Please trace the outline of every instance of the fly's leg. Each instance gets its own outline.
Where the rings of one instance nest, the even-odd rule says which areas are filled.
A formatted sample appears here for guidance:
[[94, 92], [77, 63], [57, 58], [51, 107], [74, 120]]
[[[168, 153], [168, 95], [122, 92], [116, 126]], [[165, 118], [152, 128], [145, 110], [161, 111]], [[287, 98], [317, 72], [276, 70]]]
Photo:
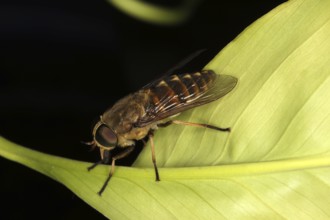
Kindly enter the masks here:
[[[195, 123], [182, 121], [178, 120], [171, 120], [164, 123], [159, 124], [156, 126], [161, 127], [166, 127], [172, 124], [184, 125], [189, 126], [205, 128], [213, 129], [219, 131], [226, 132], [230, 132], [230, 128], [224, 128], [218, 127], [211, 125], [199, 123]], [[153, 138], [153, 131], [150, 131], [149, 136], [150, 143], [151, 145], [152, 157], [152, 161], [154, 166], [156, 177], [156, 181], [160, 181], [158, 170], [156, 163], [155, 150]]]
[[156, 181], [160, 181], [159, 173], [158, 170], [156, 162], [155, 150], [153, 136], [154, 136], [153, 131], [150, 131], [149, 134], [150, 145], [151, 145], [152, 160], [154, 167], [156, 179]]
[[135, 146], [133, 145], [127, 148], [122, 152], [112, 157], [112, 162], [110, 171], [108, 176], [106, 180], [98, 193], [101, 196], [112, 176], [114, 172], [115, 168], [115, 161], [118, 159], [124, 158], [125, 157], [131, 153], [134, 149]]
[[110, 151], [106, 150], [105, 150], [103, 154], [103, 158], [99, 161], [96, 162], [92, 165], [87, 168], [88, 172], [89, 171], [93, 169], [100, 164], [108, 164], [110, 160]]
[[166, 127], [172, 124], [184, 125], [189, 126], [197, 127], [206, 128], [212, 129], [225, 132], [229, 132], [232, 130], [229, 127], [227, 128], [216, 127], [216, 126], [206, 124], [198, 123], [187, 122], [178, 120], [171, 120], [162, 124], [158, 124], [159, 127]]
[[[124, 158], [132, 152], [134, 148], [134, 144], [133, 146], [130, 146], [127, 148], [122, 152], [112, 157], [112, 159], [111, 168], [108, 176], [103, 185], [98, 193], [101, 196], [108, 184], [114, 172], [115, 168], [115, 161], [118, 159]], [[102, 163], [108, 163], [110, 159], [110, 151], [104, 151], [103, 158], [103, 159], [97, 162], [88, 168], [88, 170], [90, 170]]]

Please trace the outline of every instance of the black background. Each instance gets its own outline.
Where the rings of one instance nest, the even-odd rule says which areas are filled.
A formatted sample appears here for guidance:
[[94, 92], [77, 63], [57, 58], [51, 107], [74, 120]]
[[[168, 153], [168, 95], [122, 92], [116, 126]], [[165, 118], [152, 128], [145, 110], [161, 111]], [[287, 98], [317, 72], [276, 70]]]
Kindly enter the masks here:
[[[91, 126], [101, 113], [122, 96], [136, 90], [177, 63], [188, 55], [200, 49], [209, 48], [218, 51], [236, 37], [244, 28], [282, 2], [278, 0], [262, 1], [202, 1], [192, 17], [185, 23], [179, 26], [159, 26], [143, 22], [126, 15], [104, 1], [71, 0], [67, 1], [48, 0], [12, 1], [0, 2], [0, 134], [10, 140], [27, 147], [52, 154], [74, 159], [93, 162], [97, 160], [99, 156], [97, 151], [92, 152], [79, 141], [91, 139]], [[67, 219], [105, 219], [102, 215], [87, 205], [61, 184], [23, 166], [0, 158], [0, 219], [24, 219], [28, 218]], [[165, 1], [158, 1], [170, 7], [176, 6], [178, 1]], [[135, 158], [131, 157], [121, 163], [128, 164]]]

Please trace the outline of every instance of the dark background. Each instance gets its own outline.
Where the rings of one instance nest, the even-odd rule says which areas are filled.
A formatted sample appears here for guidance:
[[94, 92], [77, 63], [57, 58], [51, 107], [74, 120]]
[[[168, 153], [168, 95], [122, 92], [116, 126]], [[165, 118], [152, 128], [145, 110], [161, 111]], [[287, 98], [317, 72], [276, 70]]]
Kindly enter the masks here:
[[[72, 0], [68, 1], [47, 0], [13, 1], [0, 2], [0, 134], [10, 140], [27, 147], [52, 154], [74, 159], [93, 162], [97, 160], [99, 156], [97, 151], [92, 152], [79, 141], [91, 139], [91, 124], [108, 107], [121, 97], [136, 90], [177, 63], [188, 55], [200, 49], [209, 48], [218, 51], [236, 37], [244, 28], [282, 2], [281, 0], [258, 1], [237, 0], [233, 1], [203, 1], [189, 20], [180, 26], [157, 26], [137, 20], [121, 12], [105, 1]], [[29, 218], [66, 219], [105, 219], [102, 215], [87, 205], [62, 185], [36, 172], [16, 163], [0, 158], [0, 194], [1, 198], [0, 219], [25, 219]], [[178, 1], [165, 1], [157, 1], [169, 7], [176, 6]], [[131, 157], [121, 163], [128, 164], [135, 158]]]

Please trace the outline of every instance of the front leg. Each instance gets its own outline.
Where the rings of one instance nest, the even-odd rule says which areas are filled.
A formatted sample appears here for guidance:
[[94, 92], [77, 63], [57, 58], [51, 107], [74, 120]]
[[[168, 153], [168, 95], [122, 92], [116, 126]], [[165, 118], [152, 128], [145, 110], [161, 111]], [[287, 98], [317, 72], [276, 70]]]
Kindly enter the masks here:
[[124, 158], [125, 157], [131, 153], [134, 149], [135, 146], [133, 145], [128, 147], [127, 147], [124, 151], [112, 157], [112, 160], [111, 169], [107, 178], [103, 185], [98, 193], [101, 197], [101, 195], [105, 189], [113, 174], [115, 169], [115, 161], [118, 159]]
[[110, 151], [108, 150], [104, 150], [103, 153], [102, 159], [96, 162], [92, 165], [87, 168], [88, 172], [89, 171], [93, 169], [100, 164], [108, 164], [110, 160]]

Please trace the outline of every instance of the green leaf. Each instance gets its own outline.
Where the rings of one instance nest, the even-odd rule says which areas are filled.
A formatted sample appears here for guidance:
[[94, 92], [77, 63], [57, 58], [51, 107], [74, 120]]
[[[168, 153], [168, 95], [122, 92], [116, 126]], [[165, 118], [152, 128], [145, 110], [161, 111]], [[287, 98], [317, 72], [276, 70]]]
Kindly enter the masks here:
[[184, 0], [178, 7], [174, 8], [167, 8], [154, 5], [146, 2], [142, 0], [109, 0], [107, 1], [116, 7], [123, 12], [137, 19], [147, 22], [159, 25], [177, 25], [181, 24], [187, 20], [195, 10], [199, 4], [201, 0], [193, 0], [195, 1], [188, 0]]
[[281, 5], [254, 23], [214, 58], [205, 68], [235, 76], [240, 80], [237, 87], [230, 93], [220, 100], [185, 113], [179, 116], [180, 120], [204, 123], [233, 128], [230, 134], [211, 130], [175, 125], [157, 131], [155, 136], [156, 156], [162, 181], [155, 182], [149, 145], [143, 150], [133, 167], [116, 167], [115, 173], [101, 198], [97, 193], [109, 173], [109, 166], [100, 166], [90, 172], [85, 171], [90, 164], [47, 155], [18, 146], [1, 138], [0, 143], [0, 155], [28, 166], [62, 183], [96, 209], [111, 219], [284, 219], [330, 219], [330, 213], [330, 118], [330, 0], [292, 0]]

